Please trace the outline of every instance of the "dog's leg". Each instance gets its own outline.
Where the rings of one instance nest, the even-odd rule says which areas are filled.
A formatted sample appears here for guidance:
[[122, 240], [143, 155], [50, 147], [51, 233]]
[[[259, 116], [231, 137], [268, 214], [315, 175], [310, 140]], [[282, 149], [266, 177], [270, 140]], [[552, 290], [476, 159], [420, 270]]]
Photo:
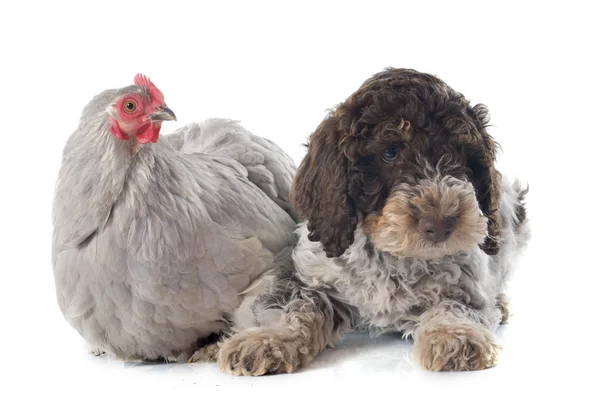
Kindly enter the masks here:
[[495, 366], [500, 348], [491, 329], [491, 324], [500, 322], [500, 310], [494, 309], [498, 317], [486, 319], [484, 312], [473, 310], [455, 301], [446, 301], [429, 309], [421, 316], [415, 334], [414, 354], [421, 365], [426, 369], [436, 371], [451, 371], [480, 370]]
[[[222, 342], [218, 354], [218, 363], [224, 371], [234, 375], [249, 375], [254, 376], [295, 371], [298, 367], [310, 363], [323, 349], [339, 340], [341, 331], [350, 327], [352, 313], [349, 307], [326, 293], [317, 289], [295, 288], [291, 294], [284, 298], [287, 302], [283, 307], [283, 313], [280, 323], [271, 326], [247, 329]], [[284, 300], [278, 297], [280, 303]], [[268, 307], [273, 308], [272, 304]]]

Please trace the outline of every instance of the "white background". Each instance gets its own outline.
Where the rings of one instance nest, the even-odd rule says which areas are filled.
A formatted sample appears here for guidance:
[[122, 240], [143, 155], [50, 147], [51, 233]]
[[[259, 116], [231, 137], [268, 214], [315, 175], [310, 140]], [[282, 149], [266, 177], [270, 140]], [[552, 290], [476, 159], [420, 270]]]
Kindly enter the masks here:
[[[139, 2], [111, 1], [81, 2], [3, 2], [0, 8], [1, 231], [0, 242], [2, 375], [0, 407], [125, 408], [207, 407], [316, 408], [351, 406], [400, 408], [404, 406], [476, 408], [518, 406], [568, 405], [573, 408], [598, 408], [598, 275], [598, 180], [599, 44], [598, 15], [592, 2], [419, 2], [270, 2], [181, 2], [168, 0]], [[309, 368], [297, 374], [256, 378], [231, 378], [212, 365], [134, 365], [90, 357], [80, 336], [68, 326], [57, 308], [50, 259], [51, 201], [63, 145], [77, 126], [82, 107], [101, 90], [129, 85], [138, 71], [148, 75], [161, 90], [180, 121], [163, 125], [163, 133], [190, 122], [216, 116], [238, 119], [252, 132], [275, 141], [299, 163], [305, 152], [301, 145], [330, 109], [350, 95], [368, 77], [388, 66], [413, 68], [435, 74], [475, 103], [486, 103], [492, 115], [491, 133], [503, 147], [499, 167], [531, 184], [528, 209], [535, 235], [512, 285], [514, 320], [498, 332], [504, 348], [498, 367], [475, 373], [433, 374], [419, 369], [410, 356], [410, 344], [392, 336], [372, 341], [352, 335], [338, 350], [327, 351]]]

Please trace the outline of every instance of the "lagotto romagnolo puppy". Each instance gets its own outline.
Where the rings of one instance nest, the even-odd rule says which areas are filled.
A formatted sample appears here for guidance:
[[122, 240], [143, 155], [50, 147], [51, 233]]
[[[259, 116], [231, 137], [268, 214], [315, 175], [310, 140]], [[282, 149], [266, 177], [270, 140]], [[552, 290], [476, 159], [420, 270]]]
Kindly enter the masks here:
[[274, 277], [269, 290], [252, 301], [253, 326], [207, 348], [203, 359], [216, 359], [225, 371], [238, 375], [257, 375], [292, 371], [312, 361], [323, 349], [336, 343], [345, 329], [364, 329], [375, 335], [394, 330], [414, 338], [414, 356], [424, 368], [436, 371], [477, 370], [495, 366], [499, 348], [494, 333], [499, 324], [507, 321], [509, 310], [505, 290], [517, 258], [529, 239], [524, 200], [526, 190], [519, 184], [505, 181], [495, 167], [496, 144], [487, 131], [488, 113], [483, 105], [471, 106], [468, 100], [435, 76], [407, 69], [388, 69], [367, 80], [355, 93], [328, 115], [309, 138], [308, 151], [294, 179], [290, 198], [305, 221], [298, 228], [299, 242], [294, 252], [295, 271]]

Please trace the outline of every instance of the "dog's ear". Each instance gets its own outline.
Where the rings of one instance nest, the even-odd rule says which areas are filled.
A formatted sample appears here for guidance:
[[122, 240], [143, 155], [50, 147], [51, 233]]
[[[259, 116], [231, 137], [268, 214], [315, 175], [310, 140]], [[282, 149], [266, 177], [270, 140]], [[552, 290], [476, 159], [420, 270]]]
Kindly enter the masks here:
[[497, 144], [491, 136], [487, 133], [486, 128], [489, 121], [489, 115], [486, 107], [482, 104], [478, 104], [470, 110], [473, 117], [479, 134], [478, 143], [469, 150], [467, 158], [469, 167], [471, 168], [473, 176], [473, 184], [476, 191], [481, 210], [488, 219], [488, 234], [484, 242], [480, 247], [489, 255], [496, 255], [499, 250], [502, 231], [502, 225], [500, 209], [500, 203], [502, 191], [502, 186], [501, 175], [495, 168]]
[[357, 224], [357, 216], [354, 205], [348, 194], [349, 166], [348, 161], [341, 147], [342, 141], [339, 134], [337, 117], [329, 116], [319, 126], [311, 136], [308, 145], [308, 152], [298, 169], [291, 186], [290, 195], [290, 201], [302, 217], [306, 218], [309, 232], [309, 241], [320, 241], [328, 257], [334, 257], [341, 256], [354, 240], [354, 234]]

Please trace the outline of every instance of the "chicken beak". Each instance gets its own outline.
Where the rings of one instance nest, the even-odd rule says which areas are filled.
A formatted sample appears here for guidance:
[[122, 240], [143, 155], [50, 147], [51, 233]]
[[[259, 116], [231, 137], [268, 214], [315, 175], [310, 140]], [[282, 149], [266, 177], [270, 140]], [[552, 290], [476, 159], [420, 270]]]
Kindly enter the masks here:
[[177, 120], [175, 113], [170, 109], [167, 107], [165, 107], [161, 109], [161, 110], [149, 115], [148, 117], [152, 122]]

